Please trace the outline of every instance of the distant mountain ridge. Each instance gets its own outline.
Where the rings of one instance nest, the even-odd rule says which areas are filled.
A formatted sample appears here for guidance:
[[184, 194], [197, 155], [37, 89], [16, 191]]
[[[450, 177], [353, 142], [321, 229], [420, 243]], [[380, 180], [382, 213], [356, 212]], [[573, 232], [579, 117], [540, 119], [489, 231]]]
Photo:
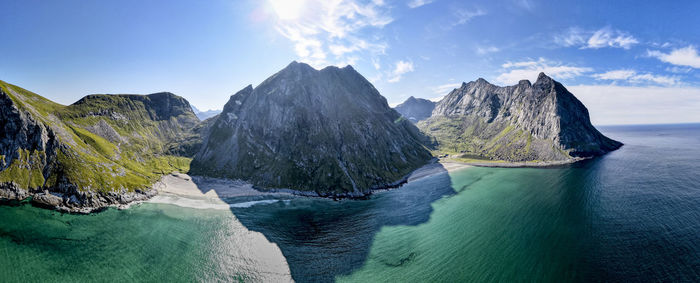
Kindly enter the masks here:
[[305, 195], [336, 197], [364, 197], [375, 189], [394, 187], [403, 183], [411, 172], [429, 162], [434, 156], [449, 156], [478, 161], [511, 162], [571, 162], [600, 155], [619, 148], [622, 144], [606, 137], [591, 125], [587, 108], [561, 84], [542, 73], [534, 84], [524, 80], [513, 86], [498, 87], [482, 79], [460, 85], [437, 103], [412, 97], [397, 107], [404, 115], [391, 108], [371, 83], [351, 67], [327, 67], [318, 71], [307, 64], [293, 62], [254, 88], [250, 85], [231, 96], [220, 114], [201, 121], [195, 115], [194, 109], [185, 98], [166, 92], [145, 95], [115, 94], [88, 95], [69, 106], [60, 105], [22, 88], [0, 81], [0, 199], [19, 200], [30, 198], [36, 204], [71, 212], [88, 212], [111, 205], [120, 205], [149, 198], [157, 193], [151, 186], [164, 175], [176, 171], [205, 176], [244, 180], [261, 189], [290, 189]]
[[419, 123], [421, 129], [436, 138], [440, 150], [445, 153], [460, 154], [468, 157], [510, 161], [557, 161], [576, 160], [600, 155], [619, 148], [622, 144], [604, 136], [591, 124], [588, 111], [584, 105], [560, 83], [540, 72], [536, 82], [532, 84], [526, 80], [522, 80], [516, 85], [504, 87], [495, 86], [482, 79], [467, 83], [452, 91], [436, 105], [431, 117]]
[[416, 123], [430, 117], [434, 108], [436, 103], [427, 99], [417, 98], [410, 96], [406, 101], [394, 107], [395, 110], [408, 119], [412, 122]]
[[363, 196], [373, 189], [393, 186], [400, 183], [406, 175], [425, 164], [431, 159], [431, 155], [421, 144], [422, 137], [417, 128], [388, 106], [387, 102], [370, 83], [350, 66], [342, 68], [332, 67], [317, 70], [304, 63], [293, 62], [285, 68], [267, 79], [255, 88], [248, 86], [231, 97], [205, 137], [203, 146], [194, 159], [191, 167], [194, 174], [224, 177], [248, 181], [261, 188], [285, 188], [328, 196]]
[[195, 114], [199, 119], [199, 120], [203, 121], [207, 119], [215, 116], [221, 113], [223, 111], [221, 110], [212, 110], [202, 111], [198, 109], [194, 106], [192, 104], [192, 109]]

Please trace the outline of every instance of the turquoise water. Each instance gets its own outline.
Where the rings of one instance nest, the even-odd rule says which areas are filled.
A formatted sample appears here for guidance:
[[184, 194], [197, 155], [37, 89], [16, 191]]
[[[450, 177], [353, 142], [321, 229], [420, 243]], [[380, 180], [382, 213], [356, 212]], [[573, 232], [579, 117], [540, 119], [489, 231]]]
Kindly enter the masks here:
[[[88, 216], [62, 214], [25, 205], [0, 207], [0, 281], [239, 281], [285, 281], [290, 276], [298, 282], [319, 281], [366, 282], [384, 281], [413, 282], [497, 281], [506, 282], [536, 281], [553, 282], [582, 281], [700, 281], [700, 125], [654, 126], [606, 127], [604, 133], [627, 144], [622, 149], [595, 160], [555, 168], [539, 169], [471, 168], [418, 180], [399, 189], [380, 193], [362, 201], [293, 198], [278, 202], [267, 201], [252, 205], [233, 205], [230, 210], [195, 209], [163, 204], [142, 204], [123, 211], [112, 209]], [[227, 199], [231, 203], [249, 203], [260, 198]]]

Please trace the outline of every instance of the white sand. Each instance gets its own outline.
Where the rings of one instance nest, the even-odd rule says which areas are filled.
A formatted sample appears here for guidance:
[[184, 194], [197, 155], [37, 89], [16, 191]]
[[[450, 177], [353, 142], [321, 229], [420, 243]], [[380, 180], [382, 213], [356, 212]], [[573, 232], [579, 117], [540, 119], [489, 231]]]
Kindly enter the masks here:
[[[229, 209], [232, 207], [247, 207], [258, 204], [267, 204], [279, 201], [270, 199], [249, 201], [238, 203], [227, 203], [222, 199], [227, 198], [261, 196], [292, 196], [291, 192], [265, 192], [254, 189], [252, 185], [247, 182], [224, 179], [197, 177], [192, 177], [186, 174], [178, 173], [173, 173], [165, 176], [153, 186], [160, 193], [147, 201], [153, 203], [165, 203], [177, 205], [183, 207], [205, 209]], [[418, 181], [417, 180], [466, 168], [473, 166], [461, 163], [445, 162], [440, 162], [423, 166], [412, 173], [408, 178], [408, 182]]]

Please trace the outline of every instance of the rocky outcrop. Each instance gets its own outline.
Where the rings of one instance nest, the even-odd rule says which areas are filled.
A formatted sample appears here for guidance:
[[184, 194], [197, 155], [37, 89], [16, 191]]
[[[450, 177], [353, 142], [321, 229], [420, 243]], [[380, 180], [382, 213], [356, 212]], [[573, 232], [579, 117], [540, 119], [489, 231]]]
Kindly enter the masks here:
[[469, 158], [514, 161], [548, 161], [577, 160], [603, 154], [619, 148], [622, 144], [604, 136], [591, 124], [588, 111], [584, 105], [560, 83], [541, 73], [534, 85], [524, 79], [514, 86], [500, 87], [489, 83], [483, 79], [464, 84], [451, 92], [436, 105], [431, 117], [419, 124], [420, 129], [436, 137], [440, 151], [452, 154], [459, 154]]
[[88, 212], [112, 205], [124, 205], [130, 202], [147, 199], [157, 192], [150, 187], [163, 174], [178, 170], [187, 170], [188, 158], [171, 155], [167, 145], [189, 135], [197, 135], [191, 130], [199, 122], [190, 109], [189, 102], [168, 92], [149, 95], [89, 95], [69, 107], [57, 104], [29, 91], [0, 81], [0, 167], [0, 200], [21, 200], [29, 198], [35, 204], [71, 212]]
[[435, 107], [435, 102], [428, 100], [411, 96], [404, 102], [393, 108], [410, 121], [414, 123], [421, 121], [430, 117]]
[[343, 196], [354, 197], [366, 195], [373, 189], [394, 186], [412, 171], [427, 163], [432, 155], [420, 144], [422, 137], [417, 128], [388, 106], [387, 102], [370, 83], [350, 66], [342, 68], [333, 67], [317, 70], [305, 64], [293, 62], [283, 70], [272, 76], [255, 88], [248, 86], [232, 96], [205, 136], [203, 146], [192, 162], [191, 174], [246, 180], [260, 188], [284, 188], [301, 191], [312, 191], [321, 196]]

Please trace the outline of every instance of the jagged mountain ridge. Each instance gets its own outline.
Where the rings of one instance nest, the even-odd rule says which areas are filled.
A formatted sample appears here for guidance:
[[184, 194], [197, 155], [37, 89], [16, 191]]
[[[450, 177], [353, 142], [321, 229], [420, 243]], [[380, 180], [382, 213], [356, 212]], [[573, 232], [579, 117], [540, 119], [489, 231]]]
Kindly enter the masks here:
[[183, 141], [194, 135], [191, 131], [198, 121], [186, 100], [171, 93], [159, 93], [148, 95], [89, 95], [68, 106], [58, 104], [19, 87], [0, 81], [0, 121], [4, 130], [0, 133], [0, 198], [21, 200], [31, 196], [34, 202], [68, 211], [89, 211], [113, 204], [124, 204], [135, 200], [146, 199], [156, 193], [149, 187], [162, 175], [176, 170], [188, 171], [189, 158], [175, 155]]
[[303, 191], [312, 191], [320, 195], [347, 196], [359, 196], [369, 193], [371, 189], [390, 186], [431, 159], [430, 153], [420, 144], [421, 135], [417, 128], [388, 106], [387, 102], [371, 84], [351, 67], [327, 67], [319, 71], [303, 63], [292, 62], [284, 69], [267, 79], [255, 88], [250, 85], [232, 96], [212, 126], [199, 153], [195, 157], [191, 167], [193, 173], [246, 180], [261, 188], [286, 188]]
[[221, 113], [222, 110], [212, 110], [202, 111], [200, 110], [194, 106], [192, 106], [192, 109], [196, 116], [202, 121], [203, 121], [210, 118], [215, 116]]
[[604, 136], [591, 124], [588, 111], [584, 105], [562, 85], [541, 72], [533, 85], [527, 80], [520, 81], [517, 85], [501, 87], [489, 83], [483, 79], [467, 83], [452, 91], [437, 104], [430, 118], [418, 124], [420, 128], [437, 139], [441, 151], [454, 154], [463, 154], [469, 157], [511, 161], [556, 161], [575, 160], [600, 155], [619, 148], [622, 144]]
[[416, 123], [425, 119], [431, 116], [434, 109], [436, 103], [427, 99], [417, 98], [410, 96], [407, 100], [393, 108], [396, 109], [395, 110], [408, 119], [412, 122]]

